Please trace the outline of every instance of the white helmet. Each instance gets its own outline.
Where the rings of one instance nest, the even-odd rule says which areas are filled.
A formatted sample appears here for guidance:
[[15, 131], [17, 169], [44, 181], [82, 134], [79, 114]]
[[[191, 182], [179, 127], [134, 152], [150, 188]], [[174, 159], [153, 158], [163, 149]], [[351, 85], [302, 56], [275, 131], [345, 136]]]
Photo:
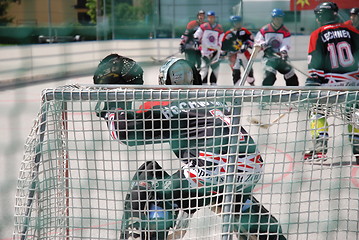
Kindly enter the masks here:
[[192, 67], [189, 64], [186, 60], [178, 58], [170, 58], [160, 69], [159, 80], [159, 84], [162, 85], [193, 85], [194, 79], [194, 75]]

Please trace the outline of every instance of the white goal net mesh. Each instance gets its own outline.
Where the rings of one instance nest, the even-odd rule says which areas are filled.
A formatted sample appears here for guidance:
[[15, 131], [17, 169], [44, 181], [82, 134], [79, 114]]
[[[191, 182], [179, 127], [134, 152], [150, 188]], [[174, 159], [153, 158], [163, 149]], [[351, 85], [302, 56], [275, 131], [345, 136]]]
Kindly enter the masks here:
[[[359, 98], [359, 91], [299, 90], [208, 88], [190, 88], [186, 89], [145, 87], [137, 88], [97, 88], [93, 86], [67, 86], [44, 90], [41, 109], [27, 141], [17, 186], [14, 231], [14, 239], [136, 239], [233, 239], [359, 239], [359, 174], [353, 147], [358, 120], [355, 108]], [[303, 161], [303, 152], [312, 148], [310, 111], [319, 107], [327, 116], [327, 149], [325, 161]], [[158, 164], [162, 169], [145, 169], [145, 179], [140, 180], [139, 167], [146, 162]], [[99, 107], [105, 103], [117, 107], [119, 102], [132, 103], [121, 109], [99, 112]], [[256, 145], [249, 140], [243, 145], [243, 133], [242, 126]], [[235, 200], [238, 195], [251, 197]], [[259, 151], [263, 161], [256, 157]], [[180, 182], [175, 189], [173, 182]], [[138, 124], [131, 128], [133, 120]], [[116, 118], [111, 122], [111, 113]]]

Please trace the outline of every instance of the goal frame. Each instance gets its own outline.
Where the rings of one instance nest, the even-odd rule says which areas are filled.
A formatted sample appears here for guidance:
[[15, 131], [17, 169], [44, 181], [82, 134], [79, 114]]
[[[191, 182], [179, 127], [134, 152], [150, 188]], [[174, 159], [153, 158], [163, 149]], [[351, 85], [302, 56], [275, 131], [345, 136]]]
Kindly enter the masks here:
[[[67, 101], [103, 101], [108, 100], [112, 101], [122, 99], [131, 100], [135, 99], [146, 100], [151, 100], [153, 97], [157, 99], [165, 99], [186, 97], [195, 98], [221, 98], [234, 102], [233, 115], [240, 116], [242, 102], [274, 102], [291, 104], [292, 102], [305, 101], [311, 102], [312, 100], [319, 104], [338, 103], [343, 103], [349, 99], [359, 101], [359, 93], [353, 89], [347, 88], [334, 91], [330, 88], [323, 88], [311, 90], [304, 88], [298, 87], [294, 89], [284, 88], [279, 89], [274, 87], [270, 88], [254, 89], [249, 87], [233, 88], [218, 87], [218, 88], [199, 89], [191, 86], [186, 89], [179, 89], [176, 87], [167, 87], [166, 89], [152, 86], [143, 86], [139, 87], [129, 86], [121, 86], [121, 90], [115, 85], [95, 86], [91, 85], [77, 86], [69, 91], [65, 90], [69, 87], [44, 90], [42, 98], [42, 105], [40, 113], [40, 122], [35, 130], [39, 137], [38, 142], [34, 147], [33, 151], [36, 153], [34, 159], [35, 168], [33, 171], [32, 183], [28, 194], [26, 210], [23, 216], [16, 216], [23, 218], [22, 223], [21, 239], [26, 239], [26, 234], [28, 230], [27, 222], [31, 215], [32, 205], [36, 196], [36, 174], [38, 174], [40, 162], [42, 155], [42, 147], [46, 128], [47, 114], [48, 111], [46, 103], [52, 101], [61, 101], [61, 125], [64, 144], [66, 147], [67, 133]], [[235, 177], [236, 149], [237, 138], [231, 136], [230, 141], [231, 146], [230, 151], [228, 173], [225, 179], [225, 184], [224, 201], [222, 211], [223, 215], [222, 222], [222, 240], [231, 239], [231, 226], [233, 207], [233, 185]], [[69, 176], [68, 167], [69, 155], [65, 147], [61, 155], [63, 156], [59, 163], [62, 169], [59, 173], [58, 177], [64, 179], [66, 188], [64, 195], [65, 201], [65, 212], [66, 226], [64, 228], [68, 240], [70, 230], [68, 226], [69, 204], [70, 193], [68, 189], [69, 187]], [[231, 129], [232, 134], [237, 134], [240, 130], [240, 117], [233, 119], [233, 125]]]

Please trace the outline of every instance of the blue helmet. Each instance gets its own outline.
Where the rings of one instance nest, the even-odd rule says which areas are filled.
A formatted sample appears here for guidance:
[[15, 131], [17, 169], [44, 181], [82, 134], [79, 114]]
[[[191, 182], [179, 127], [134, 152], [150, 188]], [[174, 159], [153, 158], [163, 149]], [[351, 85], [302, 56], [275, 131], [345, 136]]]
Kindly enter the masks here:
[[274, 17], [284, 17], [285, 14], [284, 14], [283, 10], [275, 8], [275, 9], [272, 10], [271, 16]]
[[242, 18], [239, 16], [232, 16], [231, 15], [230, 20], [232, 23], [242, 22]]
[[216, 16], [215, 12], [213, 11], [208, 11], [207, 14], [207, 16]]

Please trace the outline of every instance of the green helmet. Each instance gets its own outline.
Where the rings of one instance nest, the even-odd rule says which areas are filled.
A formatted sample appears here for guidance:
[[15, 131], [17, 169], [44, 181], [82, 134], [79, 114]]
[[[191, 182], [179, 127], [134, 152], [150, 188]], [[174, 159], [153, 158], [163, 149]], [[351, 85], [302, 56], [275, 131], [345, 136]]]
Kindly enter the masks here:
[[143, 69], [133, 60], [129, 58], [121, 56], [117, 54], [110, 54], [103, 59], [99, 64], [93, 78], [95, 84], [143, 84]]

